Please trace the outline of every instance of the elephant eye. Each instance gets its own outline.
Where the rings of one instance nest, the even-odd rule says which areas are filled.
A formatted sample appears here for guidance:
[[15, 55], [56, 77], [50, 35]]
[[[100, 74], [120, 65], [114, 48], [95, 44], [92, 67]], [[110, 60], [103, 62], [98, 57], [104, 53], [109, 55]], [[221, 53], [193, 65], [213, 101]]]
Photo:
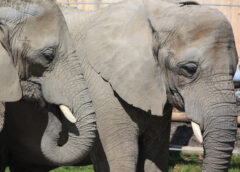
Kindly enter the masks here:
[[52, 62], [54, 58], [54, 54], [44, 54], [44, 56], [48, 62]]
[[197, 72], [197, 68], [198, 68], [197, 64], [193, 63], [190, 63], [182, 65], [180, 67], [180, 73], [185, 76], [187, 77], [191, 77]]
[[55, 56], [55, 52], [54, 49], [47, 49], [49, 50], [45, 50], [42, 54], [43, 56], [49, 63], [52, 62]]

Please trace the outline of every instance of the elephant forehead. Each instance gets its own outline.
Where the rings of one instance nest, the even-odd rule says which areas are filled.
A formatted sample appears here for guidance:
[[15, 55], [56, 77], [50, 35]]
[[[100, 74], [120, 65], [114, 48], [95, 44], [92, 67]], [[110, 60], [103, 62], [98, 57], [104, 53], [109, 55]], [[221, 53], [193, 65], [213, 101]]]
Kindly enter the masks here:
[[[211, 9], [206, 7], [191, 7], [193, 8], [192, 13], [184, 15], [184, 20], [183, 20], [185, 28], [184, 26], [184, 28], [186, 31], [191, 33], [192, 32], [196, 31], [202, 33], [199, 35], [210, 33], [214, 31], [228, 32], [231, 31], [231, 26], [229, 22], [225, 16], [219, 11], [215, 9]], [[186, 10], [185, 13], [187, 12]]]
[[23, 5], [18, 6], [18, 8], [16, 9], [12, 7], [10, 7], [4, 6], [0, 7], [0, 20], [2, 20], [10, 22], [20, 21], [20, 20], [25, 18], [32, 17], [40, 16], [44, 13], [44, 9], [38, 5], [34, 4], [28, 4], [27, 6]]
[[196, 32], [201, 31], [202, 34], [206, 34], [214, 30], [218, 30], [227, 31], [231, 30], [231, 26], [229, 22], [225, 16], [219, 11], [217, 9], [213, 9], [203, 6], [199, 5], [195, 5], [193, 6], [189, 6], [170, 8], [165, 9], [160, 18], [160, 19], [165, 24], [160, 27], [166, 31], [172, 31], [180, 33], [186, 33], [190, 34]]
[[20, 39], [23, 39], [23, 41], [27, 41], [32, 44], [30, 45], [33, 47], [41, 47], [41, 45], [53, 44], [53, 42], [58, 42], [59, 34], [60, 36], [60, 31], [64, 28], [63, 23], [59, 14], [59, 11], [56, 11], [56, 9], [52, 9], [51, 11], [47, 11], [40, 17], [35, 17], [27, 19], [23, 28], [22, 27], [22, 32], [25, 37]]

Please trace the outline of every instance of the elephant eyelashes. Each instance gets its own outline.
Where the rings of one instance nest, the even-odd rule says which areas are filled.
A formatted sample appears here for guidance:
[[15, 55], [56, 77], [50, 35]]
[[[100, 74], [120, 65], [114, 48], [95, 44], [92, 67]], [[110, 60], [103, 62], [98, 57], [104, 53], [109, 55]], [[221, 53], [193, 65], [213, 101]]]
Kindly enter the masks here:
[[193, 63], [187, 63], [189, 64], [180, 65], [180, 73], [185, 76], [187, 77], [191, 77], [197, 72], [197, 68], [198, 68], [197, 64]]

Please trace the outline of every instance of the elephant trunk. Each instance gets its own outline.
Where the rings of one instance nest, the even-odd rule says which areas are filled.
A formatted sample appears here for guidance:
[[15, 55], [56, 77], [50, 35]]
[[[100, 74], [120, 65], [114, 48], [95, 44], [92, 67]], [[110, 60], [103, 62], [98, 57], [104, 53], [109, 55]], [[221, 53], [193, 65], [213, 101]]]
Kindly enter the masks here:
[[234, 105], [229, 104], [228, 107], [224, 106], [213, 111], [206, 117], [205, 122], [206, 128], [204, 129], [203, 136], [204, 157], [203, 166], [203, 170], [201, 171], [209, 171], [213, 172], [218, 171], [228, 171], [229, 164], [231, 159], [233, 149], [236, 136], [237, 126], [236, 127], [237, 122], [236, 113]]
[[41, 145], [42, 151], [46, 158], [56, 165], [70, 165], [82, 160], [85, 156], [90, 150], [94, 142], [96, 135], [96, 121], [95, 112], [86, 82], [81, 71], [80, 66], [74, 59], [68, 58], [63, 61], [55, 66], [54, 71], [46, 75], [42, 84], [42, 89], [44, 98], [49, 102], [53, 104], [60, 105], [64, 105], [68, 107], [71, 111], [76, 119], [76, 123], [71, 123], [67, 121], [68, 139], [66, 143], [62, 146], [57, 143], [60, 137], [60, 133], [62, 129], [62, 122], [57, 118], [57, 114], [61, 114], [59, 108], [48, 112], [48, 124], [42, 138]]
[[231, 158], [237, 131], [237, 113], [236, 100], [234, 92], [234, 88], [231, 76], [220, 76], [216, 76], [209, 80], [205, 81], [194, 87], [192, 87], [191, 93], [186, 91], [185, 95], [189, 94], [185, 98], [185, 108], [186, 114], [188, 118], [195, 122], [199, 124], [202, 131], [203, 137], [204, 157], [202, 171], [209, 171], [213, 172], [218, 171], [227, 171]]
[[[68, 137], [68, 141], [62, 146], [57, 143], [60, 137], [60, 132], [62, 129], [62, 123], [57, 117], [54, 112], [49, 112], [48, 118], [48, 124], [46, 129], [43, 135], [41, 143], [41, 148], [44, 155], [53, 163], [59, 165], [71, 165], [82, 160], [89, 152], [93, 144], [95, 137], [96, 130], [95, 119], [95, 115], [93, 109], [92, 111], [92, 106], [91, 102], [86, 101], [84, 104], [83, 100], [76, 109], [74, 114], [78, 113], [82, 114], [77, 117], [77, 123], [73, 124], [67, 121]], [[84, 92], [81, 94], [85, 94]]]

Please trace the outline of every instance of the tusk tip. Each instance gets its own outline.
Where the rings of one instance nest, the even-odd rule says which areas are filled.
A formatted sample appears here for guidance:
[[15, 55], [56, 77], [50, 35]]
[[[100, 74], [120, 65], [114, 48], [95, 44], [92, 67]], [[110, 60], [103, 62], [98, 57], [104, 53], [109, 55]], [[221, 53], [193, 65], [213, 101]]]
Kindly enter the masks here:
[[72, 123], [76, 123], [77, 122], [76, 118], [72, 119], [67, 119]]
[[68, 107], [64, 105], [60, 105], [59, 107], [65, 117], [68, 121], [72, 123], [76, 123], [77, 121], [75, 117], [74, 117], [72, 113]]
[[191, 123], [194, 135], [195, 135], [197, 139], [201, 144], [203, 141], [203, 139], [201, 131], [199, 124], [196, 123], [192, 121]]

